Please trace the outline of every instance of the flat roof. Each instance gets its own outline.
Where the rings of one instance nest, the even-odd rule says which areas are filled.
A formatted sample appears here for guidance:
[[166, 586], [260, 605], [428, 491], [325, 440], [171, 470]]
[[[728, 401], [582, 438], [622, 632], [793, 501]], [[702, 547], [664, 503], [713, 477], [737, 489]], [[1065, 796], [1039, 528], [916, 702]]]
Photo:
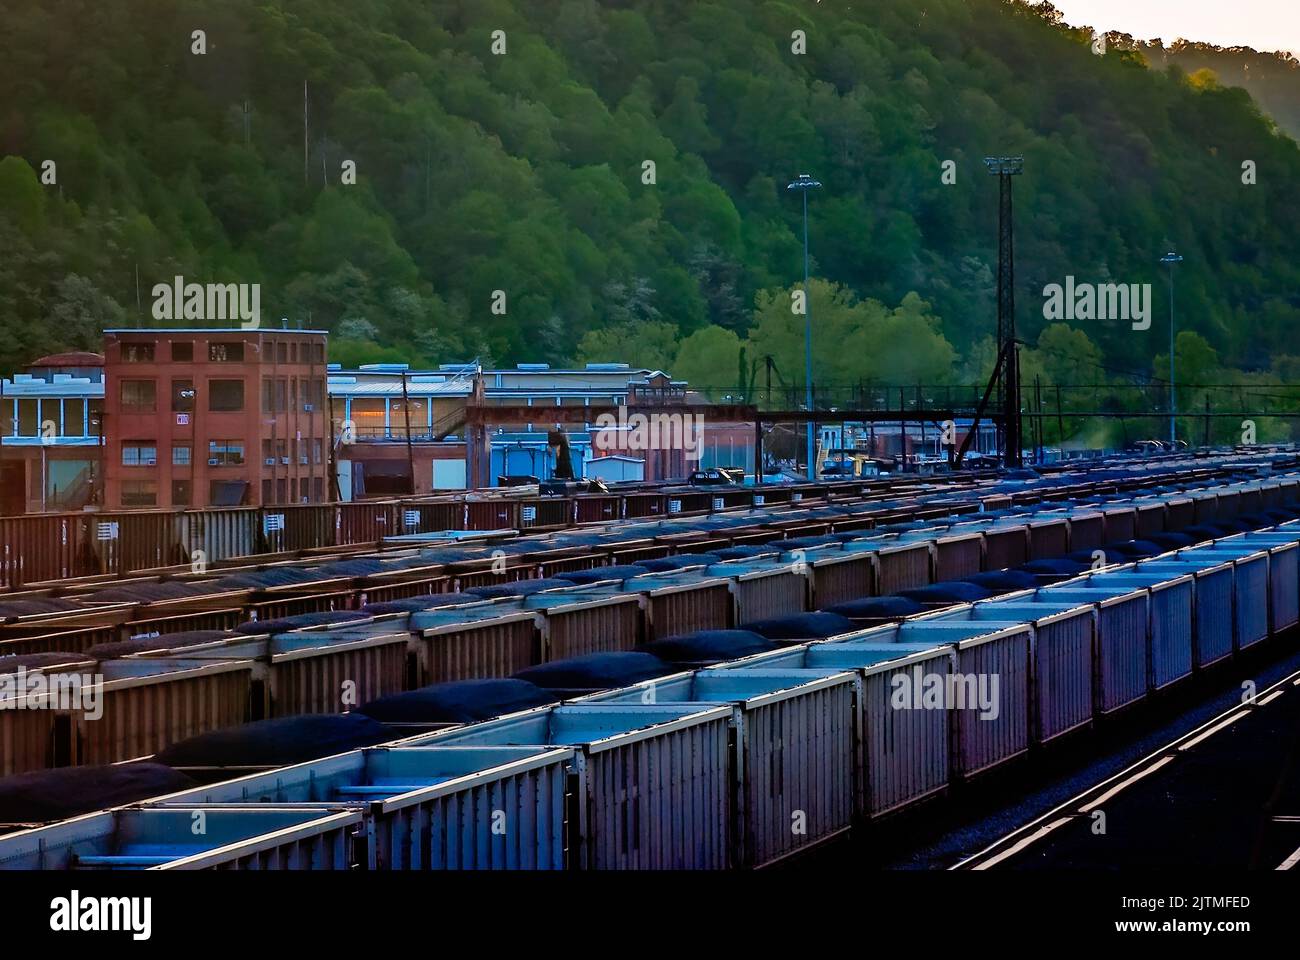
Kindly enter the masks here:
[[265, 327], [249, 328], [235, 327], [233, 328], [112, 328], [103, 330], [104, 335], [133, 334], [215, 334], [247, 333], [264, 334], [307, 334], [328, 336], [328, 330]]

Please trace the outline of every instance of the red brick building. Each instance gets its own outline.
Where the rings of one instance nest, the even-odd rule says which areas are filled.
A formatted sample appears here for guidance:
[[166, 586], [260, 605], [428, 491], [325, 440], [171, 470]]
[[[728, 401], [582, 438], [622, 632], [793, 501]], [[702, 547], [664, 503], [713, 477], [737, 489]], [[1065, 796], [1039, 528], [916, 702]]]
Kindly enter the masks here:
[[328, 501], [328, 424], [326, 392], [326, 334], [321, 331], [254, 329], [120, 329], [105, 331], [104, 470], [106, 508], [189, 507], [279, 504]]

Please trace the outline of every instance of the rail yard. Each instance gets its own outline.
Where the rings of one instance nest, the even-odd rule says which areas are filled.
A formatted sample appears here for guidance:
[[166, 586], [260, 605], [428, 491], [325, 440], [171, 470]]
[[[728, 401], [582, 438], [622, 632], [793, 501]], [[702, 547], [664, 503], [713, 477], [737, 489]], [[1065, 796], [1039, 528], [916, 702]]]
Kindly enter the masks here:
[[[7, 591], [0, 601], [0, 869], [602, 870], [794, 868], [815, 849], [918, 817], [1013, 769], [1022, 774], [1099, 729], [1122, 736], [1126, 723], [1194, 681], [1244, 659], [1289, 651], [1300, 614], [1300, 456], [1284, 448], [1113, 462], [1014, 474], [959, 474], [775, 487], [635, 488], [610, 494], [544, 498], [534, 492], [323, 506], [8, 519]], [[1119, 787], [1104, 784], [1051, 826], [1051, 856], [1087, 864], [1086, 806]], [[1013, 865], [1049, 847], [1030, 825], [979, 856], [978, 865]], [[1276, 715], [1277, 685], [1223, 721], [1243, 730]], [[1280, 866], [1295, 860], [1281, 813], [1266, 845]], [[1154, 783], [1164, 763], [1201, 735], [1190, 733], [1148, 766]]]

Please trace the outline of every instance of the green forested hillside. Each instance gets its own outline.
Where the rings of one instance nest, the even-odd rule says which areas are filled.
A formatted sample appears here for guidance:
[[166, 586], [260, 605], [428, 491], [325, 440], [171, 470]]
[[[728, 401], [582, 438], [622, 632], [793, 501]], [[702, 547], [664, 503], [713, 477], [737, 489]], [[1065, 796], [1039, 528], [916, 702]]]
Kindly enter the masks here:
[[[264, 315], [332, 329], [334, 360], [404, 359], [416, 362], [614, 359], [670, 364], [702, 384], [732, 388], [755, 357], [771, 353], [788, 381], [801, 380], [799, 321], [788, 313], [789, 288], [801, 278], [801, 207], [785, 183], [807, 171], [825, 184], [811, 199], [817, 359], [825, 383], [972, 381], [986, 368], [993, 317], [996, 186], [979, 161], [988, 154], [1024, 154], [1027, 171], [1016, 183], [1019, 305], [1028, 374], [1089, 384], [1158, 375], [1168, 361], [1162, 274], [1155, 261], [1172, 244], [1188, 259], [1179, 273], [1181, 346], [1206, 377], [1276, 380], [1293, 367], [1300, 308], [1300, 152], [1242, 92], [1119, 49], [1094, 57], [1085, 37], [1009, 0], [767, 0], [24, 0], [0, 17], [0, 365], [7, 369], [54, 347], [93, 345], [103, 324], [150, 323], [151, 285], [169, 280], [261, 282]], [[1155, 283], [1157, 321], [1144, 333], [1123, 322], [1081, 322], [1043, 334], [1042, 288], [1069, 275], [1095, 282]], [[39, 182], [46, 160], [56, 161], [57, 183]], [[1256, 164], [1257, 184], [1242, 184], [1242, 162]], [[955, 161], [956, 183], [942, 183], [943, 162]], [[356, 162], [356, 184], [343, 183], [344, 162]], [[504, 314], [493, 311], [494, 291], [505, 291]]]

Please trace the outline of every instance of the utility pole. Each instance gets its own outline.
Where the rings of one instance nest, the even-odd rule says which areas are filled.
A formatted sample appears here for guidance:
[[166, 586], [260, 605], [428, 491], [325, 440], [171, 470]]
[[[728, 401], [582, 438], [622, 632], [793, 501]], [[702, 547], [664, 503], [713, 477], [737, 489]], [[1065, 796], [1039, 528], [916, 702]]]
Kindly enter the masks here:
[[998, 373], [998, 393], [1003, 415], [998, 425], [998, 443], [1003, 452], [1004, 465], [1009, 468], [1020, 467], [1022, 463], [1019, 370], [1015, 322], [1012, 178], [1023, 173], [1023, 157], [992, 157], [984, 159], [991, 175], [999, 177], [999, 213], [997, 342], [1003, 365]]
[[1159, 260], [1168, 267], [1170, 320], [1169, 327], [1169, 361], [1170, 365], [1169, 384], [1169, 438], [1171, 447], [1176, 445], [1175, 333], [1174, 266], [1183, 261], [1183, 257], [1171, 251]]
[[822, 187], [821, 183], [806, 174], [800, 174], [797, 180], [789, 184], [787, 189], [800, 191], [803, 199], [803, 245], [805, 338], [805, 394], [807, 410], [810, 416], [806, 429], [808, 472], [808, 480], [813, 482], [816, 478], [814, 435], [815, 426], [811, 417], [814, 402], [813, 383], [811, 310], [811, 296], [809, 288], [808, 198], [809, 190]]
[[409, 492], [413, 497], [416, 493], [416, 487], [410, 417], [410, 400], [409, 396], [407, 372], [403, 371], [401, 377], [406, 446], [408, 463], [409, 487]]

